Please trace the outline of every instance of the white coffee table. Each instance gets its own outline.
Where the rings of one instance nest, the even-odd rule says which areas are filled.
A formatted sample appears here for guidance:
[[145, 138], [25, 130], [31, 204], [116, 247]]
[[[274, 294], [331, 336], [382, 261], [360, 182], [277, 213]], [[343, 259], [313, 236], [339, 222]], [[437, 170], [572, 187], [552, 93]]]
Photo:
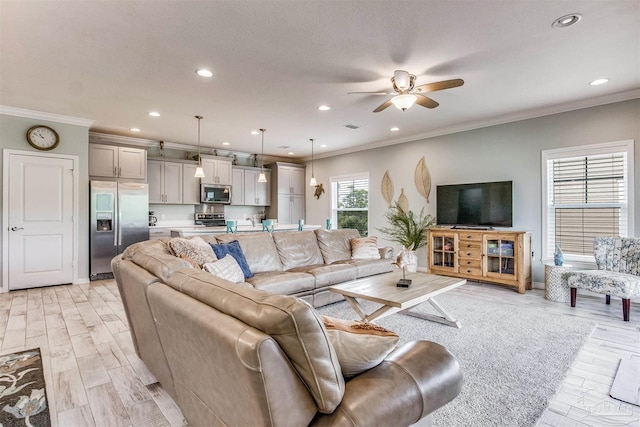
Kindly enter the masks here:
[[[434, 297], [466, 283], [465, 279], [454, 278], [422, 273], [407, 273], [405, 278], [413, 280], [411, 286], [407, 288], [397, 287], [396, 284], [403, 274], [399, 271], [391, 274], [384, 274], [364, 278], [344, 284], [331, 286], [330, 291], [342, 294], [363, 321], [373, 321], [398, 312], [408, 315], [460, 328], [460, 322], [451, 316], [440, 304], [435, 301]], [[429, 302], [441, 316], [413, 311], [410, 310], [423, 302]], [[382, 304], [380, 308], [369, 314], [365, 312], [358, 299], [366, 300]]]

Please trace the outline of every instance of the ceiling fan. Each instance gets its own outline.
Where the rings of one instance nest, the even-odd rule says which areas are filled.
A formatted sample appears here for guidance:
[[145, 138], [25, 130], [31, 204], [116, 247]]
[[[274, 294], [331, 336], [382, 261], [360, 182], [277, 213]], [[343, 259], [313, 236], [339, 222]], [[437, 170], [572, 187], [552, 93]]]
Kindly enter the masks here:
[[396, 70], [391, 80], [395, 92], [349, 92], [349, 94], [389, 95], [395, 95], [394, 97], [379, 106], [373, 111], [374, 113], [383, 111], [392, 104], [403, 111], [409, 108], [415, 103], [427, 108], [434, 108], [440, 105], [436, 101], [424, 95], [426, 93], [462, 86], [465, 82], [461, 79], [454, 79], [425, 84], [415, 87], [416, 76], [403, 70]]

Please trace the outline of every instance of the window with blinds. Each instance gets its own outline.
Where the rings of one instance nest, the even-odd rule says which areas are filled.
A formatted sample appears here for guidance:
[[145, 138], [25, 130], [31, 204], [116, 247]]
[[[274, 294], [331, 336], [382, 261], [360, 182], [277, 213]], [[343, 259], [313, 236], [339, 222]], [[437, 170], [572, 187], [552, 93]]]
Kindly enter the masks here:
[[331, 178], [332, 184], [332, 222], [339, 228], [354, 228], [359, 230], [361, 236], [368, 236], [368, 219], [369, 197], [369, 181], [368, 174], [364, 175], [357, 175], [342, 177]]
[[578, 156], [575, 149], [565, 155], [552, 155], [546, 161], [547, 182], [546, 243], [546, 256], [552, 257], [556, 245], [560, 247], [566, 258], [577, 260], [593, 259], [593, 239], [599, 236], [627, 236], [630, 222], [629, 213], [629, 182], [628, 151], [621, 151], [620, 147], [612, 146], [609, 151], [586, 146]]

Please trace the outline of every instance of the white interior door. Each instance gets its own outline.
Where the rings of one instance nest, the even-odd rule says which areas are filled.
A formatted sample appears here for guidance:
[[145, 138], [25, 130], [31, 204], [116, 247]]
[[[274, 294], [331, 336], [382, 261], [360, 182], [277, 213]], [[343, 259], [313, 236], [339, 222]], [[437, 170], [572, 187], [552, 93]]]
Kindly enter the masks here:
[[74, 206], [74, 178], [73, 173], [74, 161], [69, 158], [52, 157], [37, 154], [31, 155], [9, 154], [9, 170], [5, 177], [8, 181], [8, 215], [5, 219], [8, 230], [8, 288], [12, 290], [73, 282]]

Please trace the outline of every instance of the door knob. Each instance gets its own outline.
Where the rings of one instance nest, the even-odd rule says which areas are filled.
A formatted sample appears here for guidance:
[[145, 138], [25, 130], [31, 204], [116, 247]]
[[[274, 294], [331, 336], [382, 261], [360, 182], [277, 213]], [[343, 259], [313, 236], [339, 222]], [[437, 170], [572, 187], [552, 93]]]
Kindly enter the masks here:
[[15, 226], [11, 228], [11, 231], [16, 231], [25, 229], [22, 227], [17, 227]]

